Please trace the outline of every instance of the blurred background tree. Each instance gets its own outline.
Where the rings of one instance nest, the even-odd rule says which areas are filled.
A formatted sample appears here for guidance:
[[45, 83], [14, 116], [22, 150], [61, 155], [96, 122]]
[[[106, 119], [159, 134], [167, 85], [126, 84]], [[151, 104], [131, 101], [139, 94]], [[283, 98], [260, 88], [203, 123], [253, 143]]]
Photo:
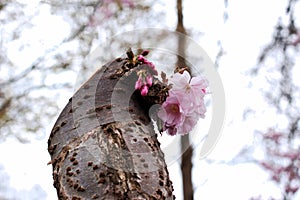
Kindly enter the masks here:
[[[160, 12], [154, 11], [153, 2], [149, 1], [144, 3], [129, 1], [70, 1], [66, 2], [56, 1], [37, 1], [33, 2], [7, 1], [1, 3], [0, 17], [1, 23], [1, 50], [0, 67], [1, 71], [0, 88], [0, 124], [0, 138], [4, 139], [7, 135], [12, 135], [24, 143], [29, 135], [23, 132], [34, 133], [36, 138], [44, 134], [46, 125], [57, 116], [58, 110], [57, 100], [62, 92], [71, 91], [76, 80], [76, 74], [79, 70], [83, 73], [89, 69], [85, 62], [85, 58], [99, 43], [121, 31], [125, 31], [129, 29], [156, 26], [155, 18], [160, 17], [163, 21], [163, 16]], [[47, 22], [39, 17], [44, 17], [54, 23], [58, 26], [47, 26]], [[42, 111], [43, 116], [39, 115]]]
[[280, 199], [287, 200], [295, 199], [295, 196], [300, 187], [300, 145], [299, 141], [300, 131], [300, 112], [299, 108], [300, 98], [299, 65], [299, 50], [300, 38], [299, 19], [296, 14], [299, 10], [299, 1], [295, 0], [289, 0], [285, 9], [285, 14], [279, 18], [277, 25], [275, 26], [272, 40], [263, 48], [258, 60], [258, 65], [251, 70], [251, 75], [255, 77], [264, 77], [264, 84], [262, 88], [262, 92], [267, 100], [274, 108], [274, 122], [272, 127], [266, 127], [266, 130], [260, 130], [255, 133], [260, 139], [260, 145], [264, 154], [263, 158], [258, 159], [257, 163], [270, 173], [270, 179], [276, 184], [281, 195]]
[[[121, 32], [140, 28], [157, 27], [175, 30], [176, 26], [176, 20], [167, 17], [176, 18], [176, 2], [127, 0], [107, 0], [67, 1], [63, 2], [55, 0], [28, 1], [24, 0], [5, 0], [0, 2], [0, 142], [4, 143], [9, 138], [15, 138], [22, 143], [26, 143], [42, 139], [47, 137], [58, 114], [74, 91], [82, 83], [95, 71], [87, 62], [86, 57], [109, 38]], [[236, 158], [249, 162], [255, 162], [269, 173], [270, 180], [274, 182], [281, 195], [273, 198], [286, 199], [296, 199], [299, 192], [299, 116], [299, 81], [296, 77], [299, 73], [298, 60], [300, 38], [297, 14], [299, 7], [299, 0], [283, 0], [287, 5], [284, 13], [277, 16], [278, 22], [269, 26], [274, 26], [273, 38], [261, 51], [258, 57], [258, 64], [253, 68], [253, 64], [243, 63], [248, 72], [251, 67], [249, 86], [253, 89], [258, 88], [265, 97], [266, 103], [273, 114], [272, 125], [265, 125], [263, 130], [260, 126], [252, 127], [255, 140], [253, 144], [249, 144]], [[186, 21], [186, 32], [198, 41], [208, 32], [211, 33], [206, 41], [201, 40], [201, 44], [209, 50], [209, 54], [216, 63], [219, 68], [221, 76], [226, 76], [226, 70], [233, 74], [240, 69], [234, 65], [234, 70], [228, 67], [227, 58], [231, 44], [242, 43], [247, 50], [248, 41], [256, 42], [255, 34], [261, 34], [257, 27], [247, 34], [244, 30], [249, 31], [246, 27], [252, 27], [253, 20], [247, 21], [242, 20], [238, 30], [229, 30], [230, 34], [234, 32], [241, 31], [238, 37], [232, 38], [223, 46], [222, 31], [209, 30], [210, 27], [201, 24], [197, 27], [190, 25], [190, 21]], [[224, 24], [231, 18], [240, 16], [234, 14], [237, 9], [233, 7], [229, 13], [228, 7], [237, 2], [224, 0], [217, 3], [215, 8], [220, 14], [207, 19], [212, 26], [220, 26], [213, 18], [220, 18]], [[197, 171], [201, 171], [195, 155], [193, 161], [195, 173], [194, 186], [194, 194], [199, 194], [204, 183], [195, 179], [199, 179]], [[257, 116], [257, 112], [262, 112], [248, 105], [243, 105], [246, 109], [243, 116], [245, 121], [250, 121], [251, 116]], [[14, 189], [7, 187], [0, 187], [0, 197], [8, 199], [19, 199], [15, 196], [10, 196]], [[257, 13], [266, 13], [265, 7], [256, 4], [253, 9]], [[193, 7], [194, 3], [187, 0], [183, 2], [184, 7]], [[108, 57], [116, 55], [99, 58], [101, 63], [107, 62]], [[211, 159], [206, 161], [211, 165], [220, 161]], [[228, 96], [233, 94], [229, 92], [232, 86], [224, 81], [228, 88]], [[1, 179], [8, 179], [1, 169]], [[197, 147], [199, 141], [193, 141], [192, 146]], [[39, 199], [44, 199], [45, 195], [41, 191]], [[231, 24], [228, 29], [235, 27]], [[197, 21], [197, 14], [193, 19]], [[81, 77], [77, 76], [80, 71]], [[257, 157], [256, 151], [260, 152]]]

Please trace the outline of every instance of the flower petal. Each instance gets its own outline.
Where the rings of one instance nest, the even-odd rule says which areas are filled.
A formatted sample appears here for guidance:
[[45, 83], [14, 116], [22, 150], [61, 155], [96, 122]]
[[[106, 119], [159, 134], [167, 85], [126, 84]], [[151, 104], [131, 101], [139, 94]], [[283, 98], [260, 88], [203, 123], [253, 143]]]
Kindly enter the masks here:
[[173, 83], [172, 90], [184, 90], [187, 84], [188, 86], [190, 79], [191, 78], [189, 73], [186, 71], [184, 71], [183, 74], [177, 73], [176, 73], [171, 77], [170, 82], [172, 85]]

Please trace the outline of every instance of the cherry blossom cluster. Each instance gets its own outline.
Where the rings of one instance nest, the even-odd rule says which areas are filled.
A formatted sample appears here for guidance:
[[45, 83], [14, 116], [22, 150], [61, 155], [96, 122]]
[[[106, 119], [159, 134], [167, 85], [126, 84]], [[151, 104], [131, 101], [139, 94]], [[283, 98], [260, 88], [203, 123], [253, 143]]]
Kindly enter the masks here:
[[148, 92], [150, 86], [151, 87], [153, 83], [153, 78], [151, 74], [147, 74], [147, 71], [146, 70], [142, 70], [138, 72], [138, 75], [139, 77], [136, 83], [135, 84], [135, 88], [136, 90], [140, 90], [142, 96], [146, 96]]
[[150, 52], [146, 51], [143, 51], [141, 55], [138, 55], [137, 60], [139, 62], [143, 65], [145, 65], [149, 67], [150, 71], [148, 70], [142, 70], [138, 71], [138, 77], [139, 77], [135, 85], [135, 89], [138, 90], [140, 90], [142, 96], [146, 96], [150, 87], [152, 86], [153, 82], [153, 77], [154, 75], [158, 75], [158, 73], [154, 64], [146, 59], [143, 55], [146, 55]]
[[177, 73], [172, 76], [170, 82], [172, 87], [169, 91], [169, 95], [164, 103], [158, 113], [158, 117], [163, 121], [163, 131], [167, 131], [169, 135], [181, 134], [183, 135], [189, 133], [193, 129], [200, 118], [204, 118], [206, 110], [204, 102], [204, 97], [206, 94], [206, 89], [208, 86], [208, 81], [201, 76], [191, 78], [189, 72], [185, 71], [182, 73]]
[[[159, 121], [158, 123], [160, 131], [166, 131], [170, 135], [174, 135], [179, 134], [183, 135], [189, 133], [196, 125], [199, 119], [205, 117], [206, 108], [204, 102], [204, 96], [207, 94], [206, 89], [208, 86], [208, 81], [204, 77], [200, 76], [192, 77], [188, 71], [181, 71], [173, 75], [170, 80], [166, 79], [165, 74], [162, 75], [163, 83], [168, 84], [168, 95], [157, 114]], [[142, 96], [147, 96], [149, 89], [153, 84], [153, 80], [155, 80], [158, 73], [154, 64], [145, 58], [149, 51], [144, 51], [132, 60], [135, 60], [142, 66], [137, 73], [138, 78], [135, 84], [135, 89], [140, 91]]]

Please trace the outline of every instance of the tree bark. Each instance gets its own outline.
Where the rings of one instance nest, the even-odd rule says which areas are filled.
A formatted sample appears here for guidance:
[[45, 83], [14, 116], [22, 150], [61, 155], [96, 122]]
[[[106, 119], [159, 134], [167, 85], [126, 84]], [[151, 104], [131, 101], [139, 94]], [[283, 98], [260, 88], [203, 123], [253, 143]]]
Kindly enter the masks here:
[[[139, 64], [134, 64], [128, 59], [119, 58], [105, 65], [92, 76], [72, 97], [56, 121], [48, 141], [48, 150], [51, 156], [51, 161], [53, 168], [54, 185], [59, 199], [121, 199], [174, 199], [172, 186], [162, 151], [151, 121], [148, 115], [148, 111], [152, 104], [162, 101], [155, 95], [151, 96], [155, 91], [149, 91], [150, 97], [144, 98], [133, 88], [137, 77], [135, 71]], [[159, 87], [158, 83], [154, 88]]]

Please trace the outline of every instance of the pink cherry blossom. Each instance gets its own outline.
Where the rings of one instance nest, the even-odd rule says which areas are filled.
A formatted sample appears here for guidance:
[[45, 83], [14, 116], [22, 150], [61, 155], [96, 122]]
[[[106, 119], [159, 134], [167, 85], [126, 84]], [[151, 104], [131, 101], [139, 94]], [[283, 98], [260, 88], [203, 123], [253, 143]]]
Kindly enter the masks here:
[[164, 122], [164, 125], [163, 130], [167, 131], [169, 135], [175, 135], [176, 133], [184, 135], [185, 134], [189, 133], [195, 126], [200, 116], [198, 112], [191, 113], [185, 112], [185, 110], [181, 103], [177, 97], [177, 96], [171, 94], [167, 97], [166, 101], [162, 104], [162, 107], [158, 113], [158, 117]]
[[179, 124], [183, 121], [184, 115], [182, 108], [181, 109], [180, 104], [176, 96], [169, 96], [166, 100], [162, 105], [162, 109], [159, 111], [158, 115], [163, 121], [169, 125], [174, 125]]
[[195, 106], [201, 104], [201, 102], [206, 93], [206, 89], [208, 86], [208, 81], [201, 76], [199, 76], [191, 78], [190, 74], [186, 71], [184, 71], [183, 74], [177, 73], [172, 76], [174, 77], [171, 77], [170, 81], [172, 85], [172, 92], [177, 93], [183, 97], [184, 98], [189, 99], [192, 106]]
[[208, 85], [208, 81], [202, 77], [200, 76], [195, 77], [191, 78], [190, 74], [186, 71], [184, 71], [183, 74], [178, 73], [174, 74], [170, 81], [172, 85], [170, 92], [172, 95], [176, 95], [179, 99], [186, 114], [197, 112], [203, 119], [206, 110], [203, 99], [206, 94], [206, 89]]
[[177, 130], [178, 134], [184, 135], [190, 133], [188, 132], [192, 131], [198, 121], [198, 118], [196, 114], [193, 115], [185, 116], [184, 119], [181, 124], [177, 125]]
[[204, 118], [205, 116], [206, 109], [203, 98], [206, 94], [206, 89], [208, 85], [207, 80], [200, 76], [195, 77], [191, 78], [190, 74], [186, 71], [184, 71], [183, 74], [178, 73], [174, 74], [171, 79], [172, 87], [169, 91], [169, 95], [158, 113], [158, 117], [164, 122], [163, 130], [166, 130], [170, 135], [181, 134], [186, 134], [190, 132], [195, 126], [200, 118]]
[[178, 98], [175, 96], [169, 96], [164, 103], [163, 103], [161, 108], [158, 113], [158, 117], [164, 122], [164, 126], [163, 129], [166, 130], [167, 130], [168, 134], [173, 135], [175, 135], [176, 134], [178, 125], [182, 124], [182, 123], [184, 120], [184, 114], [179, 102]]

